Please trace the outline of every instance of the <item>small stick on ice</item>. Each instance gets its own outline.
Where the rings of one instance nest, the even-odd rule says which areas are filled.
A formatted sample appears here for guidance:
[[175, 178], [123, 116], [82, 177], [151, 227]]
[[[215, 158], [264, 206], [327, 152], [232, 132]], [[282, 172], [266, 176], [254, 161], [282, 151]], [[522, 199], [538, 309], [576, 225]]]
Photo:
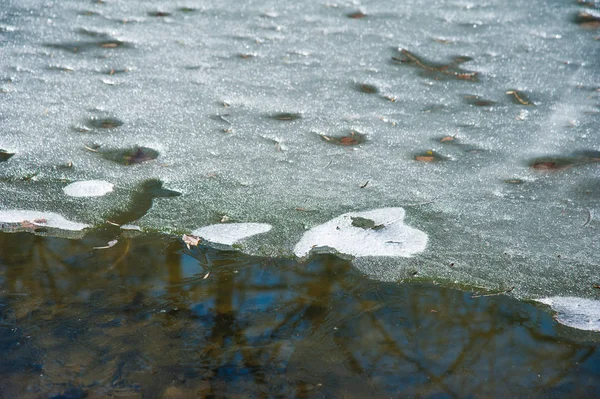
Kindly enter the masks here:
[[495, 296], [504, 294], [509, 293], [514, 290], [515, 287], [513, 286], [508, 289], [494, 293], [488, 294], [475, 294], [471, 296], [472, 300], [473, 298], [486, 297]]
[[84, 144], [83, 143], [84, 148], [89, 151], [92, 152], [98, 153], [98, 150], [95, 149], [88, 146]]

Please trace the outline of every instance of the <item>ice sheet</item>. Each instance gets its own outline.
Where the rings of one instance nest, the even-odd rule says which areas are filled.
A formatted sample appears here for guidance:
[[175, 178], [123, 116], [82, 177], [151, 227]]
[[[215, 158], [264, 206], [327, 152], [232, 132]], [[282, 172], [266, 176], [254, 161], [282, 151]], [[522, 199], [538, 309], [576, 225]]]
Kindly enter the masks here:
[[[294, 256], [294, 248], [306, 232], [345, 213], [400, 207], [406, 209], [405, 224], [428, 235], [427, 248], [411, 257], [357, 257], [354, 264], [369, 277], [390, 281], [416, 277], [447, 283], [470, 285], [495, 290], [514, 288], [511, 294], [521, 298], [568, 296], [594, 299], [600, 260], [600, 137], [600, 87], [597, 2], [521, 0], [364, 2], [240, 2], [84, 1], [6, 0], [0, 8], [0, 149], [5, 155], [0, 163], [0, 210], [23, 209], [52, 212], [95, 227], [109, 221], [140, 226], [141, 230], [183, 233], [227, 219], [236, 223], [266, 223], [274, 229], [243, 241], [244, 251], [269, 256]], [[61, 189], [70, 181], [102, 180], [115, 184], [112, 194], [92, 199], [67, 197]], [[146, 181], [160, 182], [148, 189]]]

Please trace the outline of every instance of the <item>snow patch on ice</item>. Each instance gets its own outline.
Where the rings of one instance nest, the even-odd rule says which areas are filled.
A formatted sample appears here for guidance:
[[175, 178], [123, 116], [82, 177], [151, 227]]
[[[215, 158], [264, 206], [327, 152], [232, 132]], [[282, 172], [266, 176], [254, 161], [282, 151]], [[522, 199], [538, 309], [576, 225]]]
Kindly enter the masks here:
[[56, 213], [30, 210], [4, 210], [0, 212], [0, 223], [25, 223], [37, 226], [55, 228], [64, 230], [79, 231], [91, 226], [86, 224], [69, 221], [62, 216]]
[[265, 233], [271, 230], [272, 226], [268, 224], [260, 223], [228, 223], [226, 224], [216, 224], [207, 226], [194, 230], [192, 234], [214, 243], [226, 245], [232, 245], [241, 240], [258, 234]]
[[113, 191], [114, 184], [105, 181], [99, 180], [90, 180], [88, 181], [80, 181], [72, 183], [63, 188], [64, 193], [69, 196], [74, 197], [94, 197], [103, 196]]
[[400, 207], [383, 208], [360, 212], [351, 212], [343, 214], [323, 224], [310, 229], [295, 246], [294, 253], [299, 257], [305, 256], [315, 247], [331, 247], [341, 253], [357, 257], [372, 256], [409, 257], [424, 250], [427, 244], [428, 238], [427, 234], [417, 229], [405, 225], [403, 221], [405, 213], [404, 209]]
[[596, 331], [600, 332], [600, 301], [576, 297], [547, 297], [549, 298], [536, 299], [536, 301], [550, 306], [553, 310], [557, 312], [556, 320], [560, 323], [573, 328], [590, 331]]

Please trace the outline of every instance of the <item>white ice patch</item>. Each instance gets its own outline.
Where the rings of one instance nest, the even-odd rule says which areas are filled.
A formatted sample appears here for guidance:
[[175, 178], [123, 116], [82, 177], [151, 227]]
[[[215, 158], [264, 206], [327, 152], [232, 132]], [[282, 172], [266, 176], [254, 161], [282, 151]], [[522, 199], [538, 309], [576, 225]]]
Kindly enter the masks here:
[[44, 212], [29, 210], [4, 210], [0, 212], [0, 222], [5, 223], [16, 223], [29, 224], [37, 226], [55, 228], [63, 230], [79, 231], [91, 226], [89, 225], [70, 221], [58, 214], [51, 212]]
[[600, 331], [600, 301], [575, 297], [550, 297], [535, 300], [550, 306], [553, 310], [557, 312], [556, 320], [560, 323], [577, 329], [591, 331]]
[[63, 188], [64, 193], [69, 196], [74, 197], [92, 197], [103, 196], [113, 191], [113, 184], [105, 181], [99, 180], [90, 180], [88, 181], [80, 181], [72, 183]]
[[310, 229], [295, 246], [294, 253], [299, 257], [305, 256], [315, 247], [330, 247], [335, 249], [339, 252], [357, 257], [372, 256], [409, 257], [424, 250], [427, 244], [428, 238], [427, 234], [417, 229], [405, 225], [403, 221], [405, 213], [404, 208], [396, 207], [394, 208], [383, 208], [360, 212], [350, 212], [339, 216], [323, 224]]
[[123, 230], [138, 231], [142, 231], [142, 230], [139, 226], [130, 224], [126, 224], [119, 227]]
[[262, 223], [227, 223], [225, 224], [216, 224], [207, 226], [194, 230], [192, 234], [214, 243], [226, 245], [231, 245], [245, 238], [270, 231], [272, 227], [271, 225]]

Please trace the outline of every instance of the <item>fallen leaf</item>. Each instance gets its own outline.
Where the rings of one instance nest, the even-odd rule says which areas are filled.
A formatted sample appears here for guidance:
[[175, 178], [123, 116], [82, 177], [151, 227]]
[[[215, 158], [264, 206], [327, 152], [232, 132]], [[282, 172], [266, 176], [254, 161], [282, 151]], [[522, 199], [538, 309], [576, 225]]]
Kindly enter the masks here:
[[416, 156], [415, 159], [416, 161], [427, 162], [433, 162], [435, 158], [433, 156], [429, 156], [429, 155], [427, 156]]
[[355, 19], [361, 19], [367, 16], [363, 13], [359, 11], [357, 12], [351, 13], [347, 15], [348, 18]]
[[27, 229], [33, 229], [37, 227], [35, 224], [27, 220], [24, 220], [20, 222], [21, 227]]
[[189, 251], [190, 248], [191, 250], [190, 246], [197, 246], [201, 241], [201, 239], [199, 237], [191, 235], [184, 234], [182, 237], [183, 242], [185, 243]]

